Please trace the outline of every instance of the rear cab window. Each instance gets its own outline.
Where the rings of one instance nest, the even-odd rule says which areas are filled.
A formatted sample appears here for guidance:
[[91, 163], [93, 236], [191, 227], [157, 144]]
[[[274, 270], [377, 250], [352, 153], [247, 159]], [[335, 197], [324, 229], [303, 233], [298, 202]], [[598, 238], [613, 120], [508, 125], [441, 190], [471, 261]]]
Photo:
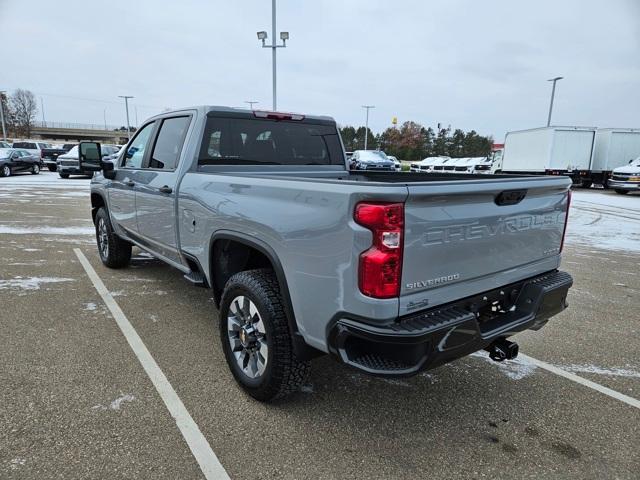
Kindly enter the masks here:
[[199, 165], [206, 165], [344, 165], [344, 157], [336, 125], [310, 121], [255, 119], [251, 118], [216, 117], [210, 116], [207, 120], [199, 156]]

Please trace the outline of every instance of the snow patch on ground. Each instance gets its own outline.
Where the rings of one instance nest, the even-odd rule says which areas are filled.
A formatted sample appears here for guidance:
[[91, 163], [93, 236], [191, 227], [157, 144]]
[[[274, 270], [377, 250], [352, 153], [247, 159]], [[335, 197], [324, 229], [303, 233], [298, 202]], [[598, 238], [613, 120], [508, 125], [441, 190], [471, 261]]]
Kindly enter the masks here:
[[19, 276], [11, 279], [6, 279], [0, 280], [0, 290], [7, 289], [35, 290], [39, 290], [42, 284], [69, 282], [75, 281], [76, 279], [59, 277], [23, 277]]
[[84, 304], [84, 311], [94, 311], [98, 308], [97, 307], [96, 303], [90, 302]]
[[133, 395], [127, 394], [121, 394], [121, 396], [115, 399], [107, 406], [101, 405], [101, 404], [93, 406], [92, 409], [99, 410], [109, 410], [107, 409], [116, 410], [120, 410], [123, 403], [126, 402], [132, 402], [136, 399]]
[[30, 234], [43, 235], [95, 235], [95, 231], [94, 227], [82, 227], [78, 226], [72, 227], [53, 227], [49, 226], [39, 227], [17, 227], [6, 225], [0, 225], [0, 234], [26, 235]]
[[599, 193], [574, 191], [569, 216], [566, 238], [567, 244], [576, 244], [603, 249], [640, 252], [640, 215], [638, 211], [639, 199], [634, 196], [621, 198], [613, 193]]
[[513, 360], [509, 360], [502, 362], [496, 362], [490, 359], [487, 353], [481, 352], [476, 352], [469, 355], [473, 357], [480, 358], [496, 367], [506, 376], [514, 380], [520, 380], [533, 374], [538, 367], [534, 364], [521, 358], [517, 358]]
[[11, 460], [9, 464], [10, 464], [10, 468], [13, 470], [17, 470], [20, 467], [25, 465], [26, 461], [26, 459], [21, 457], [16, 457]]
[[122, 290], [117, 290], [119, 291], [114, 291], [110, 292], [111, 296], [114, 297], [122, 296], [126, 296], [124, 291]]

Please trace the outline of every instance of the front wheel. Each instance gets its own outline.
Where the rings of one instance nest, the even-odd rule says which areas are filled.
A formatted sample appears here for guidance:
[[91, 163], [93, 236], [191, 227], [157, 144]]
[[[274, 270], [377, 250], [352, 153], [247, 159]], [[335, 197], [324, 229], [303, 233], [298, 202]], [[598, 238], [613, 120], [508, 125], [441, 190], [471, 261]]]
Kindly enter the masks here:
[[629, 191], [627, 190], [619, 189], [615, 189], [615, 192], [618, 194], [624, 195], [629, 193]]
[[278, 282], [272, 270], [258, 269], [238, 273], [229, 279], [223, 292], [219, 315], [220, 338], [227, 362], [235, 379], [248, 394], [257, 400], [267, 402], [280, 398], [298, 390], [307, 377], [310, 369], [310, 363], [298, 360], [293, 350], [292, 338], [287, 318], [284, 309]]
[[31, 174], [32, 174], [36, 175], [40, 173], [40, 166], [38, 164], [34, 164], [31, 169]]
[[11, 168], [7, 165], [4, 165], [2, 168], [1, 172], [3, 177], [8, 177], [10, 176], [12, 172]]
[[68, 179], [70, 175], [66, 173], [61, 173], [60, 171], [59, 176], [60, 178], [64, 179]]
[[128, 242], [118, 237], [113, 230], [108, 213], [104, 207], [101, 207], [96, 214], [95, 221], [96, 234], [97, 242], [100, 258], [103, 264], [110, 268], [122, 268], [129, 264], [132, 251], [132, 245]]

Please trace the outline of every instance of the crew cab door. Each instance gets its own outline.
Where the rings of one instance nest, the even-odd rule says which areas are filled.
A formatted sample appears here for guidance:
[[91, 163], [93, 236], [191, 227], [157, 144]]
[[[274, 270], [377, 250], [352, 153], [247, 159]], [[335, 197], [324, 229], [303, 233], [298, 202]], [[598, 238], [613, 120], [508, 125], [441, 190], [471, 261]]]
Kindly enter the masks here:
[[136, 212], [135, 187], [144, 173], [142, 169], [144, 160], [148, 152], [148, 145], [155, 127], [155, 122], [151, 122], [142, 127], [127, 146], [124, 154], [120, 160], [119, 166], [115, 171], [115, 176], [109, 188], [109, 202], [111, 218], [117, 228], [124, 230], [126, 235], [137, 240], [138, 236], [138, 230]]
[[139, 240], [155, 252], [172, 261], [181, 263], [177, 241], [176, 218], [176, 189], [179, 177], [178, 165], [186, 134], [192, 118], [189, 114], [158, 119], [156, 133], [150, 147], [150, 153], [136, 182], [136, 208]]

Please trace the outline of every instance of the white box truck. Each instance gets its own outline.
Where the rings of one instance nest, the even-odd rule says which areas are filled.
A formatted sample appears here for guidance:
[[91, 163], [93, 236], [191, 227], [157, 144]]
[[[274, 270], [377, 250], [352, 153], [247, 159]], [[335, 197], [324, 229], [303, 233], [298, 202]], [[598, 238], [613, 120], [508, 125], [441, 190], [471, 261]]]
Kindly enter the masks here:
[[591, 181], [595, 183], [601, 183], [605, 188], [608, 187], [608, 181], [611, 176], [612, 172], [615, 168], [628, 165], [630, 161], [640, 156], [640, 129], [628, 128], [598, 128], [596, 134], [591, 167]]
[[505, 138], [504, 152], [501, 160], [496, 161], [492, 169], [496, 173], [522, 173], [546, 175], [566, 175], [572, 177], [575, 184], [581, 184], [590, 180], [591, 160], [596, 131], [596, 127], [552, 126], [518, 131], [508, 132]]

